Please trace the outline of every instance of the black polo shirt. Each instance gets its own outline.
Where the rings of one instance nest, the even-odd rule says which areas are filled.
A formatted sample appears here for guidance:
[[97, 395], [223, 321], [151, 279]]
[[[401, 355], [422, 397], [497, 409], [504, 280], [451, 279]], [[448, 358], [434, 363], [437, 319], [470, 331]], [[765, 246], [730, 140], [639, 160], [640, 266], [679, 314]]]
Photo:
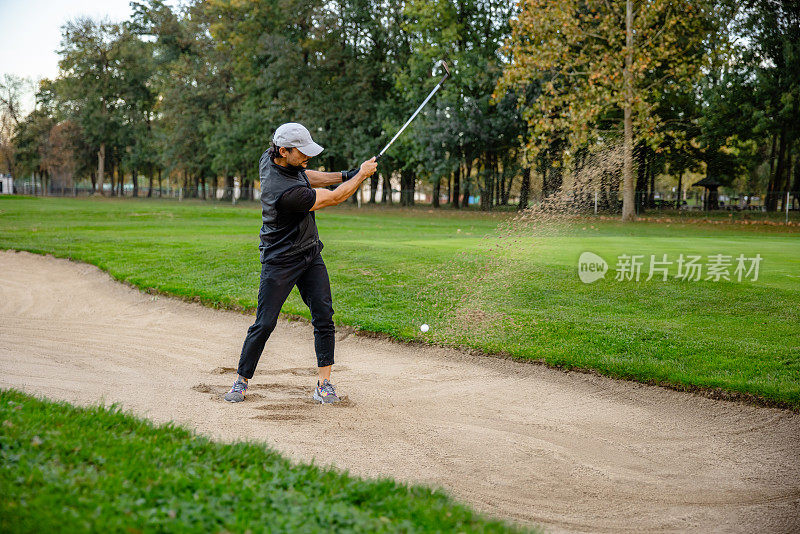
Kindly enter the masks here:
[[277, 208], [280, 212], [291, 213], [302, 213], [310, 211], [316, 200], [316, 193], [312, 188], [305, 186], [296, 186], [284, 192], [280, 197], [277, 203]]

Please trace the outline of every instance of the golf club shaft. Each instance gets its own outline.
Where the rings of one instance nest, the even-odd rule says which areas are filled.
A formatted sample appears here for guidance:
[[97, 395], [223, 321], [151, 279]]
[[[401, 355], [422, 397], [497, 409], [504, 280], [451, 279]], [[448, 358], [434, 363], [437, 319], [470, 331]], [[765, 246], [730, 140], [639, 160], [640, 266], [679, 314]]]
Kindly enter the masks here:
[[446, 71], [446, 73], [440, 81], [406, 122], [402, 127], [376, 157], [376, 161], [382, 157], [385, 152], [403, 132], [419, 113], [434, 95], [441, 87], [449, 75], [449, 71], [445, 63], [441, 62]]
[[402, 133], [418, 114], [438, 90], [442, 86], [441, 81], [432, 91], [414, 113], [384, 148], [380, 151], [379, 156], [382, 156], [384, 153]]

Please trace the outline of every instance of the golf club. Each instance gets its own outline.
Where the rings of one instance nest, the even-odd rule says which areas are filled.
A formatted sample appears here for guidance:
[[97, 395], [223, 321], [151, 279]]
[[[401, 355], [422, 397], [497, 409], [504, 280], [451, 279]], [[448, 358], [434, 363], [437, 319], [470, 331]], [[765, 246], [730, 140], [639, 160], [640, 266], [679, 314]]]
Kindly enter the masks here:
[[394, 142], [414, 119], [434, 95], [441, 87], [450, 74], [447, 64], [443, 60], [439, 63], [443, 68], [445, 72], [444, 76], [407, 121], [389, 142], [380, 152], [375, 158], [378, 162], [385, 152]]

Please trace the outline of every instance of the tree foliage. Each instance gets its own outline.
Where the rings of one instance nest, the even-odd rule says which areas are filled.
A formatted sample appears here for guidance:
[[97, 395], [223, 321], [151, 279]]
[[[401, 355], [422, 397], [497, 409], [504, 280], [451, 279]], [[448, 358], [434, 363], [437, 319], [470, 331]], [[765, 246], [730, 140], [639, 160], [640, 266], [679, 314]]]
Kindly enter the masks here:
[[[751, 0], [740, 6], [729, 0], [634, 0], [630, 47], [626, 43], [626, 4], [593, 0], [520, 0], [516, 5], [505, 0], [191, 0], [176, 8], [160, 0], [135, 0], [132, 19], [118, 23], [79, 18], [64, 24], [59, 77], [40, 86], [35, 110], [26, 117], [18, 112], [16, 81], [7, 77], [0, 85], [2, 160], [5, 169], [44, 176], [67, 169], [79, 180], [91, 180], [99, 192], [118, 194], [128, 182], [137, 195], [140, 179], [163, 175], [199, 196], [240, 179], [249, 193], [257, 180], [257, 162], [277, 125], [289, 121], [304, 122], [327, 151], [313, 161], [329, 170], [349, 168], [377, 153], [440, 79], [437, 62], [447, 61], [453, 76], [382, 160], [372, 190], [383, 180], [385, 201], [399, 185], [402, 204], [413, 204], [420, 183], [432, 193], [437, 207], [443, 188], [454, 208], [479, 195], [482, 210], [507, 203], [514, 193], [526, 207], [534, 182], [543, 196], [561, 189], [591, 154], [619, 143], [626, 109], [630, 111], [631, 150], [626, 159], [628, 169], [636, 169], [635, 189], [650, 191], [637, 199], [639, 209], [652, 205], [655, 174], [668, 173], [680, 182], [685, 171], [704, 172], [729, 185], [747, 183], [749, 187], [773, 192], [768, 207], [775, 208], [777, 191], [789, 189], [797, 182], [799, 33], [796, 0]], [[603, 206], [614, 210], [621, 175], [613, 173], [602, 181], [609, 200]], [[56, 145], [60, 158], [47, 157]]]

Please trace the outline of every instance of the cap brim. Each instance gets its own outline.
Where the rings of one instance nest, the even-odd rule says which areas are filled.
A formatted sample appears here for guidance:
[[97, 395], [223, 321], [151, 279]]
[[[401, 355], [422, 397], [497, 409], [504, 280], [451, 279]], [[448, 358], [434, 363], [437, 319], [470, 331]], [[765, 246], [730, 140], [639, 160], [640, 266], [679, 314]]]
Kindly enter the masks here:
[[302, 153], [309, 157], [313, 157], [318, 155], [325, 149], [313, 141], [309, 144], [301, 147], [297, 147]]

